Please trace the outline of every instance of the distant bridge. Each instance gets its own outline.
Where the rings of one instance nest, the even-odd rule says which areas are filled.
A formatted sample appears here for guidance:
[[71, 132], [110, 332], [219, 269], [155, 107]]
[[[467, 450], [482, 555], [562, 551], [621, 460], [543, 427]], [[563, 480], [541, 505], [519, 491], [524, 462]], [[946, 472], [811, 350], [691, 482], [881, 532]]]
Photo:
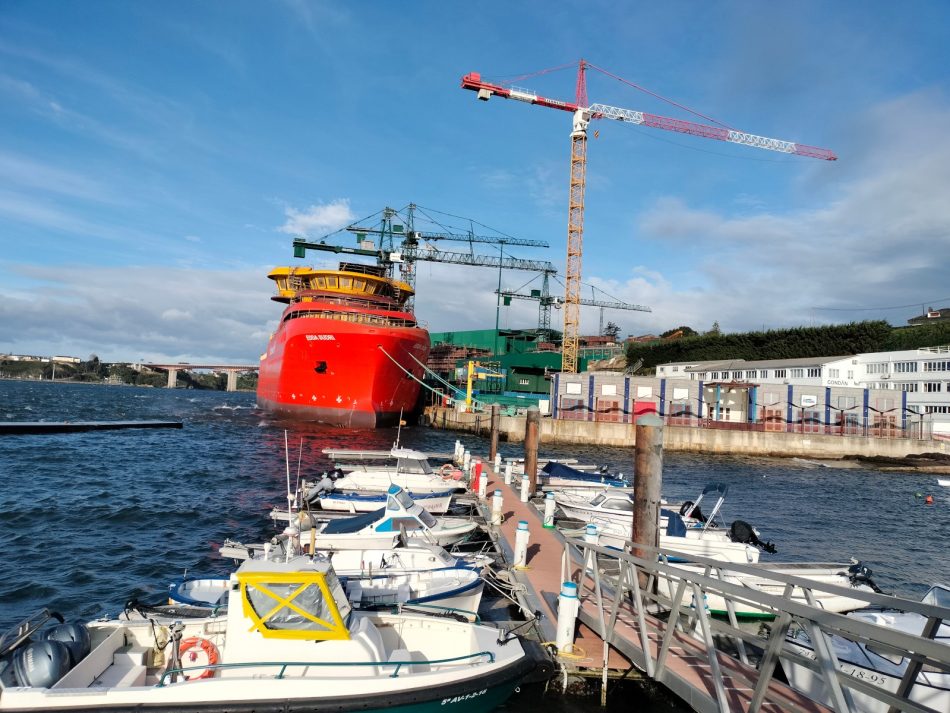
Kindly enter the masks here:
[[142, 366], [156, 370], [165, 370], [168, 374], [167, 388], [176, 388], [178, 371], [207, 370], [226, 373], [227, 377], [226, 390], [230, 392], [236, 390], [238, 372], [259, 371], [259, 365], [221, 364], [202, 364], [180, 363], [171, 364], [151, 363], [143, 363]]

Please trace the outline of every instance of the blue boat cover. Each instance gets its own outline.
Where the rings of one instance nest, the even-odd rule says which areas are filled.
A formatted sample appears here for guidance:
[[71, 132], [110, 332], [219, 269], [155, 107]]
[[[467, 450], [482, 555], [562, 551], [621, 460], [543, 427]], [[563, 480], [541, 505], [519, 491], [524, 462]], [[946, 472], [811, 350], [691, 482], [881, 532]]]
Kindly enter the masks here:
[[561, 463], [550, 461], [542, 467], [542, 472], [552, 477], [577, 480], [599, 482], [615, 486], [626, 486], [626, 481], [616, 478], [611, 474], [607, 474], [595, 472], [587, 472], [578, 470]]
[[661, 509], [661, 517], [667, 517], [668, 522], [667, 526], [666, 535], [669, 536], [682, 537], [686, 536], [687, 528], [681, 516], [676, 512], [666, 509]]
[[381, 519], [385, 516], [385, 507], [374, 511], [353, 517], [330, 520], [320, 533], [329, 534], [339, 534], [354, 533], [364, 529]]

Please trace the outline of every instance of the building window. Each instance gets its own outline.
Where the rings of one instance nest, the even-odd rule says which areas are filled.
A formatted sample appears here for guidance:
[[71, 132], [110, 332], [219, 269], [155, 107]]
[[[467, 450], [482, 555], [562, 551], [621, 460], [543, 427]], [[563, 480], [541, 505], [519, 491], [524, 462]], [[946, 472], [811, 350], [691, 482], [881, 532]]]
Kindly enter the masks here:
[[767, 370], [760, 370], [759, 373], [759, 378], [763, 379], [767, 378], [767, 374], [768, 374]]
[[791, 371], [791, 378], [802, 378], [804, 375], [804, 370], [801, 368], [792, 368]]
[[756, 376], [756, 372], [755, 370], [745, 371], [745, 377], [748, 379], [754, 379]]
[[821, 368], [820, 367], [816, 368], [808, 368], [807, 373], [808, 377], [815, 377], [820, 378], [821, 374]]
[[950, 406], [941, 406], [929, 405], [925, 407], [926, 413], [930, 414], [935, 413], [945, 414], [950, 413]]
[[775, 378], [785, 378], [786, 376], [786, 370], [784, 369], [775, 369], [774, 374]]
[[898, 383], [895, 387], [902, 391], [907, 392], [917, 392], [919, 384], [915, 382], [913, 383], [908, 383]]
[[742, 372], [740, 371], [735, 371], [733, 372], [732, 373], [732, 378], [737, 380], [742, 378]]
[[866, 365], [867, 374], [884, 374], [889, 373], [889, 362], [880, 362], [878, 363], [870, 363]]
[[835, 368], [829, 368], [829, 378], [839, 378], [840, 370]]
[[849, 379], [853, 379], [854, 377], [854, 371], [852, 370], [848, 370], [847, 373], [847, 378]]
[[846, 409], [851, 409], [855, 407], [856, 403], [856, 398], [853, 396], [838, 396], [838, 408], [843, 410]]
[[925, 361], [923, 364], [923, 371], [927, 372], [942, 371], [950, 371], [950, 361]]
[[942, 391], [942, 382], [925, 382], [924, 385], [924, 391], [928, 393], [938, 393]]
[[915, 362], [896, 362], [894, 365], [894, 373], [916, 373], [918, 370], [918, 363], [914, 361]]
[[672, 372], [678, 372], [679, 368], [678, 366], [673, 366], [672, 368]]

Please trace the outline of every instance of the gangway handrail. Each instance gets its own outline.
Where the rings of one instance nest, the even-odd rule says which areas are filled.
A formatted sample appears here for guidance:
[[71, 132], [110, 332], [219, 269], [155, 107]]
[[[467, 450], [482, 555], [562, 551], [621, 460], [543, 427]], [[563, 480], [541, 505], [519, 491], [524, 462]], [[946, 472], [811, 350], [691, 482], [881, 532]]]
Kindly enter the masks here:
[[[877, 698], [895, 709], [925, 713], [933, 710], [909, 700], [919, 670], [925, 664], [950, 673], [950, 648], [931, 639], [942, 622], [950, 620], [950, 609], [882, 594], [854, 590], [743, 564], [686, 555], [699, 569], [684, 569], [667, 561], [673, 550], [636, 544], [637, 548], [660, 559], [646, 559], [579, 539], [565, 539], [562, 575], [578, 577], [578, 595], [583, 602], [592, 596], [598, 611], [595, 618], [605, 642], [615, 642], [615, 628], [622, 603], [630, 602], [639, 627], [643, 660], [647, 675], [666, 683], [666, 666], [674, 636], [685, 614], [686, 629], [693, 628], [705, 645], [716, 692], [716, 701], [709, 700], [706, 709], [729, 710], [719, 665], [724, 652], [715, 647], [712, 631], [736, 641], [741, 663], [748, 664], [744, 643], [754, 643], [764, 651], [758, 672], [748, 665], [742, 675], [755, 685], [748, 711], [755, 713], [764, 702], [772, 682], [775, 667], [781, 659], [804, 665], [822, 677], [830, 692], [830, 705], [840, 712], [853, 710], [852, 690]], [[841, 671], [830, 638], [831, 634], [892, 651], [909, 659], [907, 668], [896, 695]], [[917, 636], [821, 609], [814, 595], [815, 591], [841, 594], [882, 607], [918, 613], [927, 618], [923, 636]], [[767, 640], [738, 628], [733, 601], [749, 602], [775, 613], [775, 620]], [[713, 572], [744, 572], [784, 584], [782, 597], [711, 576]], [[661, 637], [655, 658], [650, 649], [645, 613], [651, 613], [646, 599], [663, 606], [670, 612]], [[806, 630], [814, 648], [814, 661], [785, 648], [786, 633], [794, 620]], [[706, 591], [723, 597], [726, 602], [729, 624], [713, 619], [701, 602]], [[660, 577], [677, 582], [676, 591], [668, 598], [651, 592]], [[620, 569], [613, 584], [602, 577], [602, 558], [617, 560]], [[800, 588], [806, 601], [798, 602], [789, 597]], [[640, 573], [648, 577], [646, 588], [639, 585]], [[695, 606], [684, 605], [688, 589]], [[605, 597], [610, 601], [609, 618], [605, 611]], [[579, 568], [572, 566], [576, 551]]]

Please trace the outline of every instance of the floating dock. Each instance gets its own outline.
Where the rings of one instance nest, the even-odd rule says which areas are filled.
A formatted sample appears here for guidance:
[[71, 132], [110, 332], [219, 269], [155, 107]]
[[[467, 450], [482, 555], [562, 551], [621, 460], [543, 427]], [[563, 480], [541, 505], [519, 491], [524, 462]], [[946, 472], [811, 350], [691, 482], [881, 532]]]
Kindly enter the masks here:
[[145, 420], [143, 421], [113, 421], [39, 422], [0, 422], [0, 435], [49, 434], [82, 432], [106, 430], [139, 429], [159, 429], [163, 428], [178, 429], [183, 428], [183, 423], [179, 421]]
[[[558, 597], [563, 581], [576, 582], [580, 603], [573, 648], [556, 653], [566, 687], [569, 673], [602, 679], [601, 701], [605, 705], [609, 678], [647, 678], [662, 684], [694, 710], [705, 712], [750, 711], [821, 713], [853, 710], [852, 694], [868, 692], [901, 710], [932, 710], [910, 702], [913, 680], [922, 665], [950, 671], [950, 648], [925, 635], [914, 636], [857, 621], [817, 607], [815, 592], [832, 590], [844, 595], [854, 591], [784, 574], [773, 575], [785, 587], [781, 596], [722, 580], [722, 571], [756, 573], [754, 566], [694, 558], [705, 570], [689, 571], [671, 565], [663, 549], [643, 548], [656, 553], [645, 559], [564, 536], [556, 530], [543, 527], [543, 514], [531, 503], [522, 502], [516, 484], [507, 486], [484, 459], [488, 498], [478, 505], [487, 523], [491, 523], [490, 502], [496, 489], [502, 493], [503, 524], [486, 528], [508, 563], [514, 562], [515, 532], [519, 521], [527, 521], [530, 535], [525, 568], [509, 568], [517, 599], [526, 616], [537, 613], [537, 632], [544, 644], [553, 645], [557, 631]], [[830, 646], [809, 660], [788, 651], [783, 644], [792, 621], [820, 639], [830, 636], [861, 637], [884, 650], [903, 650], [911, 663], [899, 692], [890, 692], [838, 670]], [[818, 703], [788, 686], [775, 675], [781, 665], [803, 663], [823, 678], [831, 693], [827, 703]], [[927, 631], [936, 631], [935, 622], [950, 620], [950, 610], [880, 594], [860, 592], [871, 606], [919, 612], [931, 623]], [[737, 623], [735, 602], [752, 602], [775, 615], [770, 624], [754, 631]], [[724, 598], [729, 615], [725, 619], [712, 616], [706, 607], [693, 605], [710, 595]], [[659, 578], [679, 582], [672, 602], [652, 593]]]

